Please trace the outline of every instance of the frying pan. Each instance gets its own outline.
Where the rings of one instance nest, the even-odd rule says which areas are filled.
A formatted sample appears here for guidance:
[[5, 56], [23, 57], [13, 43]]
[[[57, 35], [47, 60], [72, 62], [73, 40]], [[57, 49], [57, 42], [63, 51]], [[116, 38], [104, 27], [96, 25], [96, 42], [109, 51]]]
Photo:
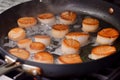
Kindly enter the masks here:
[[[6, 47], [3, 46], [5, 42], [7, 42], [8, 41], [4, 39], [7, 35], [10, 29], [11, 29], [16, 26], [17, 26], [17, 19], [24, 16], [32, 16], [36, 17], [36, 15], [42, 13], [47, 12], [51, 12], [55, 14], [59, 14], [61, 12], [65, 10], [69, 10], [77, 12], [77, 14], [83, 14], [93, 16], [111, 25], [101, 24], [101, 26], [103, 25], [107, 27], [112, 26], [118, 30], [119, 32], [120, 30], [120, 9], [116, 6], [109, 3], [105, 2], [101, 0], [43, 0], [42, 2], [38, 0], [34, 0], [32, 1], [26, 2], [15, 6], [7, 10], [1, 14], [0, 15], [0, 47], [1, 55], [5, 57], [5, 56], [9, 56], [9, 57], [17, 62], [19, 62], [22, 64], [24, 64], [38, 67], [39, 68], [42, 70], [42, 75], [46, 77], [72, 77], [80, 76], [93, 73], [94, 72], [96, 72], [104, 68], [110, 67], [111, 66], [120, 61], [120, 50], [119, 43], [120, 45], [120, 41], [119, 37], [116, 41], [117, 53], [114, 54], [110, 56], [100, 59], [96, 60], [92, 60], [84, 62], [80, 64], [61, 64], [63, 65], [55, 64], [49, 64], [39, 63], [27, 60], [24, 60], [9, 54], [7, 51]], [[112, 12], [110, 12], [110, 9], [112, 9]]]

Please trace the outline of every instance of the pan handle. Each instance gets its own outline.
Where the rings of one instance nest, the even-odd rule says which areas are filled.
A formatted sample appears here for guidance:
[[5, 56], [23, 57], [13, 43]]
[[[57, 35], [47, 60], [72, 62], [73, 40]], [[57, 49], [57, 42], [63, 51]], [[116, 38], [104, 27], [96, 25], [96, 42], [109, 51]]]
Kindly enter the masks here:
[[[9, 66], [9, 71], [11, 67], [12, 69], [20, 67], [22, 69], [26, 72], [32, 75], [36, 76], [37, 75], [41, 75], [42, 73], [42, 72], [41, 68], [38, 67], [25, 64], [20, 64], [20, 62], [16, 62], [16, 60], [11, 58], [12, 57], [6, 56], [5, 57], [5, 61], [10, 64], [11, 62], [11, 65], [15, 65], [10, 67]], [[6, 69], [6, 67], [2, 67], [5, 69]], [[1, 67], [0, 69], [1, 71]], [[8, 69], [8, 68], [7, 67], [7, 69]], [[4, 72], [5, 74], [5, 71]], [[2, 71], [2, 73], [3, 73], [3, 72]], [[0, 74], [1, 74], [1, 73], [0, 72]]]
[[0, 66], [0, 75], [2, 75], [8, 72], [17, 68], [20, 68], [21, 66], [22, 65], [18, 62], [14, 62], [12, 63], [11, 63]]

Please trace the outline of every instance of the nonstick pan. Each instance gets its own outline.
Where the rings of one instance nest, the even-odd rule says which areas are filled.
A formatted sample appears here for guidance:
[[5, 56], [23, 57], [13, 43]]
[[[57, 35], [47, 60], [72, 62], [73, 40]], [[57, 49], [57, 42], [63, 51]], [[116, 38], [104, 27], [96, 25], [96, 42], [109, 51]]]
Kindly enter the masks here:
[[[97, 18], [101, 21], [101, 23], [100, 27], [104, 26], [107, 27], [111, 27], [111, 26], [115, 28], [119, 31], [120, 31], [120, 9], [116, 6], [109, 3], [105, 2], [101, 0], [45, 0], [41, 1], [37, 0], [33, 0], [33, 1], [26, 2], [15, 6], [7, 10], [1, 14], [0, 15], [0, 46], [1, 56], [2, 54], [5, 58], [7, 56], [14, 60], [15, 62], [19, 62], [23, 65], [24, 64], [34, 66], [40, 68], [42, 71], [41, 75], [48, 77], [71, 77], [80, 76], [93, 73], [94, 72], [96, 72], [104, 68], [110, 67], [111, 66], [118, 62], [119, 62], [120, 56], [120, 39], [118, 38], [114, 44], [115, 45], [117, 49], [117, 53], [116, 53], [112, 55], [101, 59], [95, 60], [85, 60], [83, 63], [79, 64], [61, 64], [63, 65], [55, 64], [49, 64], [39, 63], [27, 60], [24, 60], [9, 54], [8, 51], [8, 47], [7, 49], [4, 45], [8, 40], [6, 37], [10, 29], [14, 28], [14, 27], [18, 26], [17, 23], [18, 18], [26, 16], [32, 16], [36, 17], [36, 15], [42, 13], [47, 12], [51, 12], [57, 15], [58, 13], [59, 15], [62, 11], [69, 10], [74, 11], [78, 14], [80, 15], [77, 17], [81, 19], [77, 21], [80, 22], [75, 24], [80, 26], [81, 20], [84, 16], [91, 16]], [[83, 51], [85, 54], [84, 50], [88, 52], [90, 52], [90, 49], [86, 47], [85, 46]], [[86, 58], [86, 56], [83, 57]]]

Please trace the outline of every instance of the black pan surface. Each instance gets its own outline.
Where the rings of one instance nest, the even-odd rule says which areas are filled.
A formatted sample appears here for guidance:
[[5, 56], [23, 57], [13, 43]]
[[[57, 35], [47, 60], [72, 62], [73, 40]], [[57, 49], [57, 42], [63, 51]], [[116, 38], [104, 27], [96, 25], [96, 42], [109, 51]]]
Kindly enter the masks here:
[[[91, 44], [88, 45], [84, 47], [83, 48], [81, 55], [84, 62], [80, 64], [58, 65], [60, 64], [44, 64], [31, 61], [27, 60], [23, 60], [14, 56], [11, 55], [6, 51], [10, 48], [3, 46], [7, 41], [8, 43], [8, 39], [6, 39], [6, 37], [10, 29], [17, 26], [17, 19], [21, 17], [28, 16], [32, 16], [36, 17], [37, 15], [38, 14], [46, 12], [51, 12], [57, 15], [59, 15], [62, 11], [69, 10], [74, 11], [79, 15], [77, 23], [74, 25], [81, 25], [81, 21], [85, 16], [89, 16], [94, 17], [100, 20], [100, 25], [101, 29], [105, 27], [113, 27], [120, 31], [120, 9], [117, 7], [113, 5], [103, 1], [97, 0], [89, 0], [91, 1], [85, 0], [75, 0], [77, 1], [71, 0], [43, 0], [43, 2], [38, 2], [33, 0], [33, 1], [28, 2], [20, 4], [11, 8], [0, 14], [0, 28], [1, 26], [0, 33], [0, 49], [2, 53], [0, 53], [4, 56], [7, 55], [13, 58], [17, 59], [17, 61], [19, 61], [24, 64], [33, 65], [39, 67], [43, 70], [43, 76], [52, 77], [64, 77], [71, 76], [71, 77], [84, 75], [87, 74], [94, 72], [96, 72], [103, 68], [113, 65], [117, 62], [119, 61], [120, 55], [120, 41], [119, 37], [113, 45], [115, 45], [117, 49], [117, 53], [108, 57], [97, 60], [90, 60], [88, 57], [88, 55], [92, 47], [90, 46]], [[112, 13], [110, 13], [109, 10], [111, 8], [115, 11]], [[93, 33], [90, 35], [94, 35], [97, 33]]]

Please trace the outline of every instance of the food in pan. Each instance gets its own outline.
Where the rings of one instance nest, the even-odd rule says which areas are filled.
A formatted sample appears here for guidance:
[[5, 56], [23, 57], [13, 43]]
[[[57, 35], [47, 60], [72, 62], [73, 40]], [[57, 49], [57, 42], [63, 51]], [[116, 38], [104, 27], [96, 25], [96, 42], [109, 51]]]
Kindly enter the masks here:
[[13, 40], [14, 41], [18, 41], [25, 38], [26, 37], [26, 33], [24, 29], [16, 27], [16, 28], [11, 29], [8, 34], [9, 39]]
[[84, 32], [72, 32], [68, 33], [65, 37], [68, 39], [73, 39], [79, 41], [81, 46], [83, 46], [87, 44], [88, 42], [89, 34]]
[[105, 45], [106, 44], [110, 45], [119, 37], [119, 33], [116, 29], [112, 28], [105, 28], [101, 30], [100, 30], [97, 35], [96, 42], [101, 45]]
[[27, 49], [30, 53], [34, 53], [41, 52], [45, 50], [45, 45], [43, 43], [37, 42], [32, 42], [28, 48]]
[[17, 20], [18, 26], [22, 28], [26, 28], [31, 27], [37, 24], [37, 20], [33, 17], [22, 17]]
[[70, 11], [65, 11], [61, 13], [59, 18], [59, 22], [62, 24], [70, 25], [75, 23], [75, 22], [77, 18], [77, 16], [76, 12]]
[[53, 13], [43, 13], [38, 15], [38, 19], [41, 23], [50, 25], [55, 23], [56, 21], [56, 19]]
[[63, 55], [59, 56], [57, 60], [58, 64], [69, 64], [82, 63], [82, 60], [79, 54], [65, 54], [67, 55]]
[[44, 44], [46, 46], [50, 45], [51, 39], [49, 36], [45, 35], [36, 35], [34, 36], [35, 42], [40, 42]]
[[80, 48], [80, 44], [77, 40], [71, 39], [64, 39], [62, 42], [61, 47], [62, 53], [65, 54], [71, 54], [78, 53], [78, 52]]
[[20, 58], [23, 59], [27, 60], [29, 58], [30, 54], [29, 52], [23, 49], [19, 48], [13, 48], [9, 50], [10, 54], [11, 54]]
[[98, 29], [99, 25], [99, 20], [95, 19], [96, 18], [87, 17], [83, 19], [82, 24], [82, 31], [87, 32], [94, 32]]
[[48, 52], [37, 52], [39, 53], [35, 53], [33, 59], [34, 61], [42, 63], [47, 63], [52, 64], [54, 61], [53, 55]]
[[28, 38], [24, 38], [26, 39], [19, 40], [17, 43], [17, 46], [20, 48], [25, 48], [29, 47], [32, 42], [32, 40]]
[[102, 46], [98, 46], [94, 47], [91, 51], [91, 55], [90, 53], [89, 58], [93, 59], [94, 60], [102, 58], [110, 55], [115, 53], [116, 52], [116, 48], [114, 46], [106, 45], [100, 45]]
[[53, 25], [51, 32], [51, 33], [54, 38], [63, 38], [69, 31], [69, 26], [68, 25], [60, 24], [57, 24]]
[[[80, 55], [85, 54], [86, 56], [86, 49], [93, 47], [93, 46], [90, 44], [94, 42], [97, 43], [97, 47], [93, 48], [89, 57], [90, 58], [94, 60], [102, 58], [110, 55], [116, 52], [116, 48], [113, 46], [109, 46], [119, 37], [119, 33], [116, 29], [112, 28], [104, 28], [98, 32], [97, 36], [96, 33], [99, 30], [99, 20], [91, 17], [86, 17], [80, 20], [83, 20], [81, 24], [80, 25], [82, 24], [81, 30], [73, 26], [78, 26], [75, 24], [76, 25], [72, 25], [76, 22], [77, 16], [77, 15], [75, 12], [71, 11], [64, 11], [59, 15], [57, 15], [61, 17], [55, 17], [54, 14], [50, 13], [47, 13], [39, 14], [37, 17], [41, 24], [37, 24], [37, 22], [36, 20], [34, 24], [33, 22], [32, 24], [32, 20], [28, 19], [28, 21], [24, 21], [24, 19], [27, 20], [26, 18], [31, 18], [29, 17], [18, 18], [18, 22], [23, 21], [23, 26], [18, 25], [21, 27], [11, 29], [8, 34], [9, 39], [14, 40], [11, 42], [15, 41], [15, 46], [17, 45], [19, 50], [21, 48], [22, 50], [26, 49], [29, 54], [30, 55], [31, 55], [29, 59], [37, 62], [46, 63], [54, 63], [54, 59], [56, 59], [57, 57], [58, 62], [58, 64], [68, 64], [81, 63], [82, 61]], [[55, 55], [54, 58], [52, 54], [54, 54], [59, 55], [56, 57]], [[85, 55], [85, 59], [88, 59], [87, 55], [86, 57]], [[29, 28], [31, 26], [35, 26], [31, 28]], [[49, 24], [47, 25], [42, 25], [44, 24]], [[52, 27], [51, 28], [49, 27], [48, 26], [48, 25]], [[95, 32], [95, 33], [91, 33], [91, 32]], [[36, 26], [35, 24], [36, 24], [38, 25]], [[28, 29], [23, 29], [26, 28]], [[82, 33], [81, 31], [82, 29]], [[80, 52], [81, 50], [81, 54]]]

